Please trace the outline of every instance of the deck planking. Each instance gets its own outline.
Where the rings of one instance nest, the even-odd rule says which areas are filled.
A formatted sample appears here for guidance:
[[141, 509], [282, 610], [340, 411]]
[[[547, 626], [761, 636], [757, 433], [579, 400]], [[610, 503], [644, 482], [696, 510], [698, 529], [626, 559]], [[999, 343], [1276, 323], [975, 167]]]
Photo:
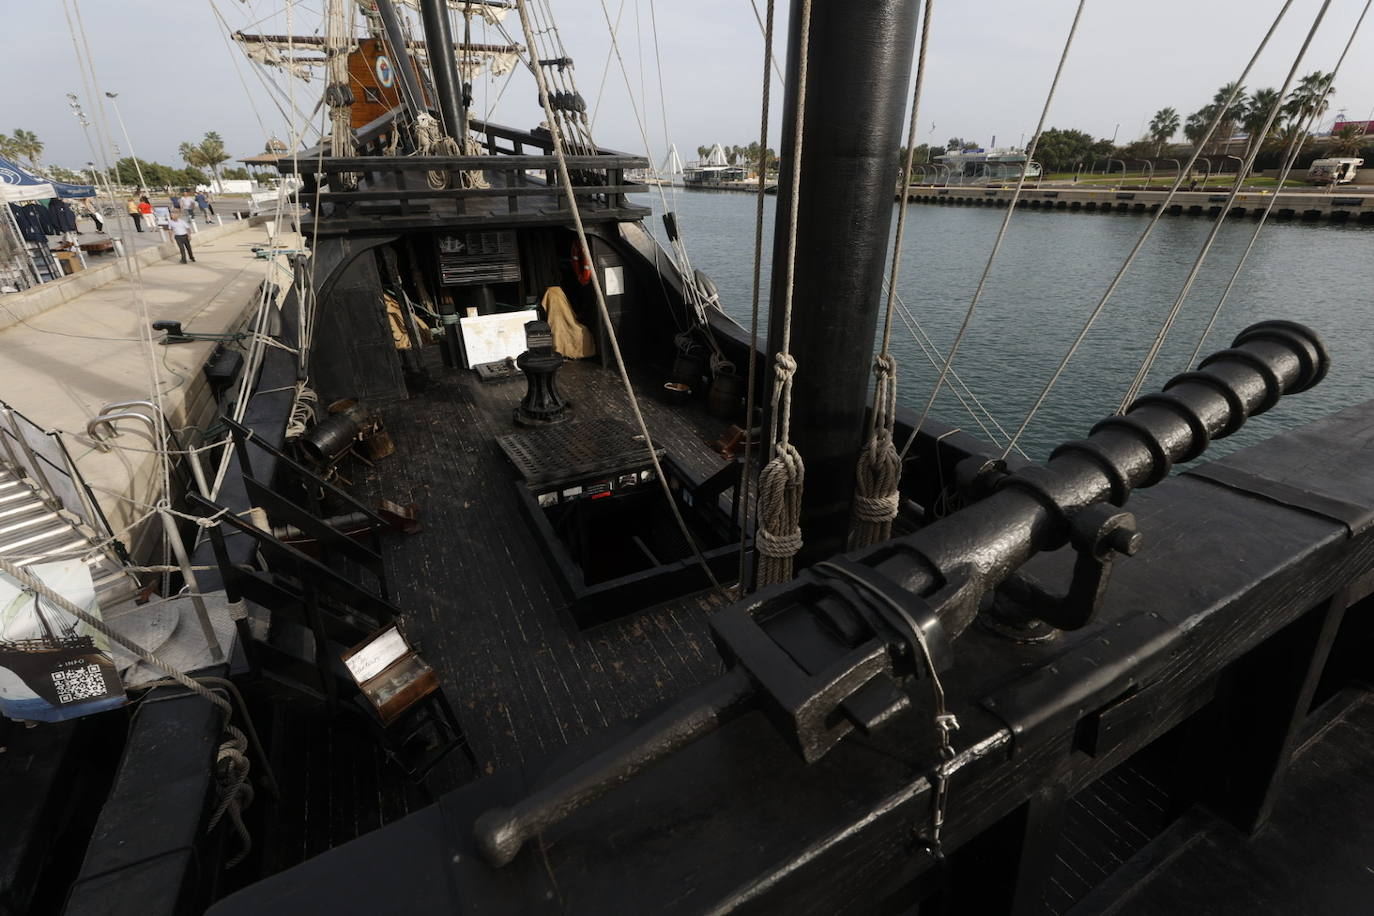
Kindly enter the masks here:
[[[514, 487], [516, 474], [495, 439], [514, 430], [511, 413], [524, 391], [523, 380], [481, 384], [467, 371], [436, 370], [437, 384], [409, 399], [379, 405], [396, 446], [396, 454], [358, 475], [355, 491], [367, 498], [419, 503], [425, 527], [418, 535], [389, 539], [384, 549], [395, 600], [406, 615], [407, 633], [438, 673], [484, 773], [542, 758], [595, 731], [634, 716], [707, 678], [721, 667], [707, 632], [706, 616], [719, 601], [706, 594], [688, 596], [587, 631], [578, 630], [567, 613], [565, 599], [520, 509]], [[674, 409], [643, 396], [639, 401], [654, 440], [693, 478], [704, 479], [725, 464], [704, 442], [718, 437], [728, 424], [692, 406]], [[618, 376], [589, 361], [566, 364], [559, 377], [560, 390], [573, 405], [576, 419], [608, 418], [635, 425]], [[460, 777], [447, 766], [435, 781], [445, 783]]]

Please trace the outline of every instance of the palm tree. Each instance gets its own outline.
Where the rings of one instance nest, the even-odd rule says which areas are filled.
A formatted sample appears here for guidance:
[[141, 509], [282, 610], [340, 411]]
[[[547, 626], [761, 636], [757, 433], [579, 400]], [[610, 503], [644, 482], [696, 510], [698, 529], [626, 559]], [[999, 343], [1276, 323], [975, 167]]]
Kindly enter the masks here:
[[1207, 106], [1190, 114], [1183, 127], [1184, 134], [1190, 143], [1197, 144], [1203, 137], [1214, 115], [1214, 111], [1211, 106]]
[[1223, 114], [1214, 138], [1222, 138], [1224, 145], [1223, 150], [1229, 151], [1231, 140], [1237, 125], [1244, 117], [1248, 109], [1248, 102], [1242, 86], [1232, 82], [1221, 87], [1214, 96], [1210, 109], [1214, 117], [1217, 110], [1222, 110]]
[[[1248, 136], [1245, 152], [1247, 156], [1254, 148], [1262, 148], [1267, 144], [1268, 136], [1260, 136], [1272, 110], [1279, 104], [1280, 98], [1278, 90], [1270, 88], [1255, 91], [1248, 101], [1244, 115], [1240, 121]], [[1270, 125], [1270, 135], [1277, 128], [1277, 121]]]
[[218, 133], [212, 131], [205, 134], [199, 147], [203, 164], [210, 169], [217, 182], [221, 180], [221, 167], [223, 163], [231, 159], [225, 148], [224, 142]]
[[697, 150], [699, 161], [704, 161], [708, 156], [710, 152], [710, 147], [702, 145], [697, 147]]
[[1358, 154], [1364, 143], [1365, 136], [1361, 124], [1347, 124], [1333, 134], [1325, 152], [1326, 156], [1341, 157], [1352, 157]]
[[6, 134], [0, 133], [0, 157], [10, 160], [18, 159], [20, 155], [13, 139]]
[[1315, 71], [1302, 78], [1299, 84], [1290, 94], [1284, 105], [1284, 113], [1289, 116], [1291, 122], [1306, 123], [1309, 118], [1319, 118], [1329, 107], [1330, 96], [1334, 93], [1334, 87], [1330, 84], [1335, 74]]
[[27, 159], [32, 167], [37, 171], [40, 167], [38, 159], [45, 146], [33, 132], [22, 129], [16, 129], [11, 139], [11, 144], [15, 154]]
[[201, 151], [198, 145], [187, 142], [182, 142], [178, 148], [178, 154], [188, 165], [194, 168], [198, 168], [206, 165], [203, 160]]
[[1149, 126], [1149, 135], [1156, 143], [1155, 153], [1156, 157], [1161, 152], [1164, 144], [1178, 132], [1180, 125], [1180, 117], [1175, 108], [1167, 107], [1156, 113]]

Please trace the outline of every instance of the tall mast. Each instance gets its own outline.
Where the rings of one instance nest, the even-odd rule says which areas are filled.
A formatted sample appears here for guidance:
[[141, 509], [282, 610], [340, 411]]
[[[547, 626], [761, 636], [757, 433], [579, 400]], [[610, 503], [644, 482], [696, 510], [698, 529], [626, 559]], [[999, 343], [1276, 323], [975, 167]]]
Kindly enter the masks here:
[[[844, 547], [854, 493], [856, 462], [863, 438], [872, 355], [897, 181], [898, 157], [918, 16], [919, 0], [878, 0], [860, 10], [840, 0], [812, 0], [809, 53], [792, 312], [791, 352], [797, 363], [792, 399], [791, 438], [806, 464], [801, 523], [805, 546], [799, 560], [804, 564], [835, 553]], [[777, 198], [768, 340], [770, 357], [780, 349], [791, 202], [791, 164], [795, 155], [793, 123], [798, 101], [798, 61], [802, 0], [793, 0], [790, 17], [787, 82], [782, 122], [781, 171]]]
[[421, 15], [429, 54], [429, 61], [435, 84], [437, 99], [447, 135], [462, 143], [466, 133], [466, 114], [463, 108], [460, 83], [454, 58], [454, 44], [445, 0], [420, 0]]
[[325, 44], [327, 61], [328, 87], [326, 94], [331, 123], [331, 155], [341, 157], [351, 156], [354, 152], [354, 136], [351, 124], [351, 107], [354, 101], [349, 83], [348, 56], [354, 39], [352, 15], [354, 4], [351, 0], [328, 0], [326, 15]]
[[425, 98], [417, 81], [405, 34], [396, 11], [391, 0], [376, 0], [376, 6], [381, 19], [401, 87], [412, 112], [420, 112], [425, 110]]

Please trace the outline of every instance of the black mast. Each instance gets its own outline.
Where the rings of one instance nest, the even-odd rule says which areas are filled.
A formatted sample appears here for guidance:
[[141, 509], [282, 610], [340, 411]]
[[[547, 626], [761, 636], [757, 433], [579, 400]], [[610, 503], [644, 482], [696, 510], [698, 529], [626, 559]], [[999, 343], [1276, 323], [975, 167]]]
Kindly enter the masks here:
[[434, 80], [437, 99], [447, 135], [461, 142], [465, 132], [466, 119], [454, 55], [454, 45], [449, 22], [446, 0], [419, 0], [430, 65]]
[[406, 100], [414, 112], [424, 111], [426, 107], [425, 98], [416, 79], [414, 67], [403, 29], [391, 0], [376, 0], [376, 4], [386, 35], [386, 40], [391, 52]]
[[[805, 545], [799, 559], [804, 564], [834, 554], [844, 547], [854, 493], [856, 460], [862, 443], [873, 348], [896, 189], [899, 150], [917, 24], [919, 0], [887, 0], [861, 5], [833, 0], [812, 0], [807, 90], [799, 203], [791, 348], [798, 365], [794, 381], [791, 439], [807, 465], [801, 522]], [[792, 0], [787, 58], [790, 62], [782, 122], [781, 169], [775, 227], [768, 346], [770, 357], [779, 350], [790, 213], [793, 150], [802, 0]]]

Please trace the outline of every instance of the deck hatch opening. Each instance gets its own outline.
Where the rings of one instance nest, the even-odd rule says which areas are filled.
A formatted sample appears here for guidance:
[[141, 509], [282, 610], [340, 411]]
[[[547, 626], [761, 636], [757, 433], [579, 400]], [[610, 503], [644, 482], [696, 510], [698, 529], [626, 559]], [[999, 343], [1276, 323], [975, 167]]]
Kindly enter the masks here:
[[[677, 525], [642, 439], [624, 424], [599, 418], [499, 437], [499, 443], [522, 477], [515, 484], [525, 515], [579, 625], [588, 627], [710, 586], [708, 580]], [[672, 496], [697, 546], [718, 579], [730, 578], [735, 570], [739, 533], [737, 522], [739, 465], [731, 462], [706, 480], [696, 481], [660, 448], [657, 454]]]

